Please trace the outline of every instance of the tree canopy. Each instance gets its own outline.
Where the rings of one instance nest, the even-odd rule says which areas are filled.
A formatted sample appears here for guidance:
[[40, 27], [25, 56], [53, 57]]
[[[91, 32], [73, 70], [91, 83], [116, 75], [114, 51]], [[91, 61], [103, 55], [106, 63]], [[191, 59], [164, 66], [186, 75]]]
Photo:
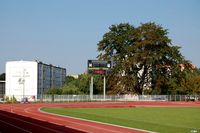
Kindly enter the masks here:
[[[111, 73], [107, 75], [107, 84], [106, 86], [107, 94], [159, 94], [157, 95], [164, 94], [173, 94], [188, 94], [192, 95], [196, 94], [200, 94], [200, 70], [195, 68], [190, 62], [184, 58], [180, 52], [180, 47], [173, 44], [171, 40], [168, 36], [168, 30], [163, 28], [162, 26], [151, 22], [147, 23], [143, 23], [136, 27], [127, 23], [122, 23], [117, 25], [113, 25], [109, 27], [109, 31], [103, 35], [103, 37], [97, 45], [97, 49], [99, 52], [98, 59], [103, 60], [112, 61]], [[87, 74], [82, 74], [76, 79], [70, 76], [66, 77], [65, 85], [63, 87], [51, 89], [46, 93], [51, 94], [84, 94], [88, 95], [91, 75]], [[103, 94], [103, 81], [102, 76], [96, 75], [94, 77], [94, 94]]]
[[[116, 94], [125, 94], [127, 93], [142, 94], [145, 92], [151, 93], [155, 92], [161, 94], [168, 91], [169, 87], [161, 88], [161, 83], [167, 83], [172, 78], [173, 78], [179, 64], [185, 63], [185, 64], [189, 63], [184, 58], [179, 51], [180, 47], [172, 45], [171, 40], [168, 36], [168, 31], [161, 26], [151, 22], [149, 23], [144, 23], [137, 27], [135, 27], [127, 23], [124, 24], [114, 25], [110, 27], [108, 32], [104, 34], [103, 39], [97, 44], [99, 53], [98, 58], [100, 59], [113, 61], [114, 66], [112, 70], [113, 72], [108, 78], [110, 92]], [[158, 88], [162, 90], [155, 90]]]

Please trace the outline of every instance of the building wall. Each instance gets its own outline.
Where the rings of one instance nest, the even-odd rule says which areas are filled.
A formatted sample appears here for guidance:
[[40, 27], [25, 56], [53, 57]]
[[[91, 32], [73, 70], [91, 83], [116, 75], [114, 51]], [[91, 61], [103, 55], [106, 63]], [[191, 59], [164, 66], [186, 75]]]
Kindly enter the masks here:
[[51, 83], [52, 87], [59, 87], [63, 85], [65, 80], [66, 74], [66, 70], [62, 68], [58, 67], [52, 67], [51, 71], [52, 69], [51, 73], [52, 71]]
[[48, 90], [50, 88], [56, 87], [60, 87], [64, 84], [66, 72], [66, 69], [58, 67], [51, 65], [45, 64], [41, 62], [33, 61], [12, 61], [6, 63], [6, 90], [5, 92], [6, 96], [14, 96], [19, 99], [18, 100], [24, 97], [24, 96], [29, 97], [41, 95], [45, 94]]
[[51, 67], [49, 65], [45, 64], [44, 64], [40, 62], [39, 64], [38, 62], [38, 94], [44, 94], [50, 87], [51, 89]]
[[19, 99], [23, 97], [24, 95], [29, 96], [36, 96], [37, 94], [37, 62], [29, 61], [12, 61], [6, 63], [6, 90], [5, 92], [6, 96], [10, 96], [14, 95]]
[[57, 67], [52, 65], [44, 64], [41, 62], [39, 62], [38, 65], [38, 94], [45, 94], [48, 90], [50, 88], [60, 87], [64, 85], [65, 78], [66, 74], [66, 69], [59, 67]]

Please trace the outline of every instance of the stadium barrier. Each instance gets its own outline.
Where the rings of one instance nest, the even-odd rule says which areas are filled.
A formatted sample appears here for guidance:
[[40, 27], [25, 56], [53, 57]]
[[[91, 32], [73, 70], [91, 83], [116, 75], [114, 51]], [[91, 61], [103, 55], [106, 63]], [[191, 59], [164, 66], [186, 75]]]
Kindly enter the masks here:
[[7, 96], [1, 95], [0, 100], [2, 101], [9, 100], [13, 101], [13, 98], [15, 101], [22, 102], [75, 102], [94, 101], [111, 101], [115, 102], [120, 101], [196, 101], [200, 100], [200, 95], [106, 95], [105, 100], [103, 95], [93, 95], [93, 97], [91, 100], [90, 95], [40, 95], [36, 96], [28, 95], [23, 96], [21, 95], [17, 95]]

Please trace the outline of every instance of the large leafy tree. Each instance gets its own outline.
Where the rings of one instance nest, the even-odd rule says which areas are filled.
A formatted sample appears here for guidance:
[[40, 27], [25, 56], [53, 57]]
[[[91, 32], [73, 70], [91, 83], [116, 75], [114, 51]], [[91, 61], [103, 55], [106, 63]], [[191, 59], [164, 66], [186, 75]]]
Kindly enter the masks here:
[[[98, 50], [100, 53], [98, 56], [99, 59], [108, 60], [112, 60], [115, 65], [115, 66], [112, 71], [113, 71], [112, 76], [108, 77], [108, 90], [110, 90], [114, 93], [127, 93], [125, 92], [129, 89], [128, 88], [126, 80], [126, 77], [122, 76], [124, 72], [123, 66], [123, 62], [125, 61], [127, 57], [128, 51], [127, 51], [130, 45], [132, 45], [133, 41], [132, 35], [133, 37], [134, 32], [133, 32], [135, 28], [131, 25], [127, 23], [124, 24], [114, 25], [113, 24], [110, 28], [109, 27], [110, 31], [104, 34], [103, 39], [99, 42], [98, 46]], [[130, 90], [133, 87], [129, 87]], [[134, 80], [129, 80], [132, 81]]]
[[171, 45], [171, 40], [167, 37], [168, 31], [161, 26], [154, 23], [146, 23], [136, 27], [126, 23], [127, 24], [112, 25], [109, 32], [105, 33], [102, 40], [98, 43], [99, 59], [110, 60], [114, 61], [113, 73], [108, 77], [109, 81], [108, 80], [110, 92], [115, 93], [122, 94], [131, 93], [142, 94], [145, 90], [149, 93], [161, 94], [169, 90], [170, 86], [163, 88], [162, 89], [163, 83], [169, 83], [165, 81], [173, 81], [174, 75], [177, 69], [178, 65], [185, 61], [183, 57], [179, 51], [179, 47]]

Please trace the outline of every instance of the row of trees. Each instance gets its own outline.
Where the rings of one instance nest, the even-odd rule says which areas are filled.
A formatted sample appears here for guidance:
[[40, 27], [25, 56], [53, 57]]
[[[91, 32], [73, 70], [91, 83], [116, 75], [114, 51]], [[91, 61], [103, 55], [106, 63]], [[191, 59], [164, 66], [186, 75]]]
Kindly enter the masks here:
[[[168, 30], [159, 25], [149, 22], [151, 23], [147, 23], [141, 24], [137, 27], [134, 26], [127, 23], [117, 24], [119, 25], [113, 25], [110, 27], [108, 32], [104, 34], [102, 40], [97, 44], [97, 48], [99, 52], [98, 59], [101, 60], [111, 60], [113, 64], [112, 73], [106, 77], [107, 81], [107, 94], [200, 94], [200, 70], [194, 67], [191, 62], [185, 59], [180, 52], [180, 47], [173, 45], [171, 40], [168, 36]], [[71, 77], [66, 77], [66, 83], [61, 89], [57, 89], [59, 92], [59, 94], [89, 94], [90, 75], [84, 74], [86, 75], [80, 75], [78, 79], [75, 79]], [[101, 76], [95, 76], [94, 91], [95, 94], [102, 94], [103, 87], [103, 81]], [[53, 89], [47, 93], [52, 93]]]
[[[173, 45], [171, 40], [168, 36], [168, 30], [163, 28], [163, 27], [154, 23], [147, 23], [141, 24], [137, 27], [134, 26], [127, 23], [120, 23], [122, 24], [114, 25], [110, 26], [108, 32], [104, 34], [102, 39], [97, 45], [97, 50], [99, 51], [98, 60], [107, 60], [112, 61], [113, 65], [111, 74], [106, 76], [107, 82], [107, 94], [200, 94], [200, 69], [194, 68], [191, 64], [191, 62], [185, 59], [180, 52], [180, 47]], [[47, 94], [89, 94], [90, 79], [90, 75], [86, 74], [81, 74], [78, 79], [68, 76], [66, 78], [66, 82], [64, 86], [60, 88], [53, 88], [48, 91]], [[94, 76], [94, 94], [103, 94], [103, 81], [102, 76]], [[5, 80], [5, 73], [0, 74], [0, 80]]]
[[112, 71], [112, 74], [108, 76], [108, 88], [110, 93], [115, 94], [154, 94], [200, 94], [200, 79], [199, 70], [194, 68], [192, 64], [181, 55], [180, 51], [180, 47], [173, 45], [171, 39], [167, 35], [168, 31], [159, 25], [157, 25], [154, 23], [146, 23], [139, 26], [135, 27], [127, 23], [123, 24], [113, 25], [110, 27], [108, 32], [104, 34], [103, 38], [98, 44], [98, 49], [99, 53], [98, 58], [101, 60], [112, 60], [114, 64]]
[[[64, 86], [60, 88], [52, 88], [48, 90], [47, 94], [71, 94], [69, 95], [74, 94], [80, 94], [80, 95], [84, 94], [88, 95], [89, 94], [90, 80], [91, 76], [87, 74], [81, 74], [77, 79], [71, 76], [68, 76], [66, 77]], [[101, 76], [94, 76], [94, 94], [103, 94], [103, 80]]]
[[[159, 25], [149, 22], [151, 23], [147, 23], [141, 24], [137, 27], [134, 26], [127, 23], [122, 23], [117, 25], [113, 25], [109, 27], [109, 31], [103, 35], [102, 39], [97, 45], [97, 49], [99, 52], [98, 59], [112, 61], [113, 66], [112, 69], [112, 73], [106, 77], [107, 81], [107, 94], [200, 94], [200, 69], [195, 68], [190, 61], [186, 60], [180, 52], [180, 47], [173, 45], [171, 40], [168, 36], [168, 30]], [[86, 74], [81, 74], [78, 79], [68, 76], [66, 78], [66, 82], [64, 86], [60, 88], [53, 88], [48, 91], [47, 94], [89, 94], [90, 75]], [[103, 94], [103, 83], [102, 76], [95, 76], [94, 85], [94, 94]], [[5, 80], [5, 74], [1, 74], [0, 79]]]
[[[175, 78], [167, 78], [159, 79], [157, 84], [158, 88], [153, 91], [153, 93], [151, 88], [144, 90], [143, 94], [182, 94], [187, 95], [185, 94], [193, 95], [200, 94], [200, 71], [199, 69], [195, 69], [191, 71], [190, 69], [186, 69], [183, 71], [176, 71], [178, 72], [174, 75], [178, 76]], [[73, 78], [75, 77], [67, 76], [66, 78], [66, 82], [64, 86], [60, 88], [52, 88], [46, 93], [49, 94], [56, 94], [60, 95], [64, 94], [71, 95], [80, 95], [84, 94], [88, 95], [89, 93], [90, 80], [91, 76], [87, 74], [82, 74], [81, 76], [80, 74], [78, 79]], [[99, 76], [94, 76], [94, 94], [103, 94], [103, 77]], [[116, 84], [112, 81], [110, 76], [107, 76], [107, 94], [134, 94], [136, 94], [132, 92], [124, 93], [115, 93], [117, 91], [114, 89], [110, 87], [117, 85]], [[120, 88], [116, 90], [119, 91], [120, 92]], [[114, 85], [110, 84], [114, 83]]]

